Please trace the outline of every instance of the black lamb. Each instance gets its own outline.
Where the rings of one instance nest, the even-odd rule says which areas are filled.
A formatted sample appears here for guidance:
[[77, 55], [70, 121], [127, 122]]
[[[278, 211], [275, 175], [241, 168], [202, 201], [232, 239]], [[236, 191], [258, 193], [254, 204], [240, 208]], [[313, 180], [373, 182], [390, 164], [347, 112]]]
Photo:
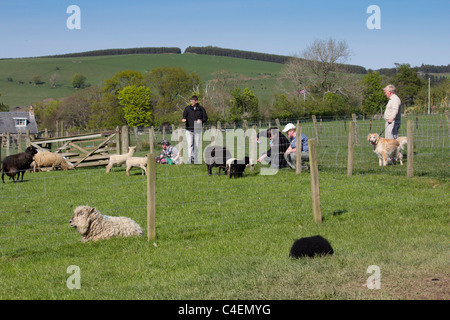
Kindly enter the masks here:
[[23, 177], [26, 170], [30, 169], [30, 166], [33, 161], [33, 156], [37, 153], [37, 149], [33, 146], [29, 146], [31, 147], [27, 147], [26, 151], [18, 154], [8, 156], [3, 160], [2, 169], [2, 180], [4, 184], [4, 176], [5, 174], [11, 178], [16, 182], [15, 178], [17, 174], [17, 182], [19, 179], [20, 173], [22, 174], [21, 181], [23, 181]]
[[229, 178], [233, 177], [237, 178], [238, 177], [243, 177], [243, 174], [247, 165], [250, 163], [249, 158], [247, 155], [244, 159], [240, 160], [236, 159], [230, 159], [227, 163], [227, 171]]
[[207, 166], [207, 170], [209, 175], [212, 175], [212, 167], [218, 167], [219, 169], [219, 175], [222, 168], [226, 173], [226, 165], [227, 161], [231, 158], [231, 153], [225, 147], [219, 146], [211, 146], [211, 145], [206, 148], [205, 149], [205, 162]]
[[315, 236], [302, 238], [295, 240], [291, 248], [289, 256], [293, 258], [312, 257], [316, 255], [322, 256], [321, 255], [333, 254], [334, 253], [333, 249], [328, 241], [320, 235]]

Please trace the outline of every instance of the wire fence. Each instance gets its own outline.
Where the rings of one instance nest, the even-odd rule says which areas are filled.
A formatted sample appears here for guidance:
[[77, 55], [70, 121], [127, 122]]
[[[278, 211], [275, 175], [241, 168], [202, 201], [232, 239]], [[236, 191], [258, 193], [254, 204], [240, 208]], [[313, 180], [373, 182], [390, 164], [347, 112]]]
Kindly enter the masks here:
[[[209, 177], [205, 165], [157, 165], [156, 214], [158, 238], [181, 236], [189, 237], [206, 232], [224, 231], [236, 228], [244, 229], [255, 224], [269, 224], [284, 221], [297, 223], [300, 217], [311, 216], [311, 187], [308, 173], [297, 175], [293, 169], [281, 169], [275, 176], [262, 176], [260, 168], [246, 169], [244, 178], [234, 179], [218, 175], [217, 170]], [[103, 166], [66, 171], [57, 171], [25, 174], [25, 182], [15, 183], [8, 180], [0, 188], [0, 255], [15, 255], [27, 250], [49, 250], [80, 241], [80, 235], [68, 224], [76, 206], [87, 205], [96, 207], [102, 214], [129, 217], [145, 228], [147, 220], [147, 180], [136, 168], [128, 178], [123, 167], [114, 167], [110, 174], [106, 174]], [[320, 119], [315, 123], [311, 120], [300, 121], [302, 130], [307, 136], [318, 140], [318, 157], [319, 173], [328, 176], [321, 184], [322, 211], [328, 214], [338, 215], [347, 210], [367, 210], [381, 205], [388, 206], [389, 202], [381, 202], [381, 198], [389, 198], [391, 190], [383, 190], [383, 186], [392, 182], [392, 176], [406, 176], [406, 166], [394, 165], [379, 167], [377, 157], [367, 139], [368, 133], [380, 133], [384, 127], [384, 121], [358, 120], [355, 141], [353, 174], [359, 176], [361, 180], [372, 179], [380, 199], [376, 199], [358, 185], [358, 179], [346, 180], [348, 148], [349, 119], [326, 121]], [[413, 118], [415, 124], [414, 139], [414, 175], [448, 182], [450, 170], [450, 136], [447, 122], [441, 116]], [[145, 131], [141, 134], [131, 134], [129, 143], [145, 145], [149, 138]], [[332, 195], [336, 187], [350, 190], [338, 199]], [[402, 123], [399, 135], [406, 136], [406, 117]], [[354, 197], [367, 197], [368, 201], [362, 207]], [[158, 131], [154, 141], [162, 140], [162, 132]], [[282, 127], [289, 122], [296, 124], [296, 120], [278, 122]], [[236, 127], [222, 127], [224, 134]], [[414, 205], [415, 201], [406, 199], [404, 205]], [[256, 126], [260, 131], [259, 123], [249, 124], [245, 128]], [[266, 150], [257, 149], [258, 156]], [[141, 153], [149, 152], [142, 148]], [[205, 140], [204, 147], [209, 143]]]

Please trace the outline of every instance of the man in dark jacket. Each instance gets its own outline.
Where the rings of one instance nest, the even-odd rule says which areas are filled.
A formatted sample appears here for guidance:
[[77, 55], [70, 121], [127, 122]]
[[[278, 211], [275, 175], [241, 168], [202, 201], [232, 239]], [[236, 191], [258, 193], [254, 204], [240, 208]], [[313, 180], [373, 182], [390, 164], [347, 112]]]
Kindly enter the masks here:
[[195, 95], [190, 98], [190, 105], [185, 108], [183, 114], [182, 122], [186, 122], [186, 136], [188, 147], [188, 163], [197, 163], [198, 159], [198, 148], [201, 141], [202, 124], [208, 120], [207, 114], [204, 108], [198, 103], [198, 99]]

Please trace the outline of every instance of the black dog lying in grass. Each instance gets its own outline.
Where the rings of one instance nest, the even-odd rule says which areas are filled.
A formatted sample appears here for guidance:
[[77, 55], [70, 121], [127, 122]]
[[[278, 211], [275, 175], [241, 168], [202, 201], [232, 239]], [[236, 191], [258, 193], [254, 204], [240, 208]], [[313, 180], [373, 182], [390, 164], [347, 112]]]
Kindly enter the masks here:
[[312, 257], [316, 255], [322, 255], [333, 254], [334, 252], [330, 244], [326, 239], [319, 235], [314, 236], [302, 238], [295, 240], [291, 248], [289, 256], [293, 258]]

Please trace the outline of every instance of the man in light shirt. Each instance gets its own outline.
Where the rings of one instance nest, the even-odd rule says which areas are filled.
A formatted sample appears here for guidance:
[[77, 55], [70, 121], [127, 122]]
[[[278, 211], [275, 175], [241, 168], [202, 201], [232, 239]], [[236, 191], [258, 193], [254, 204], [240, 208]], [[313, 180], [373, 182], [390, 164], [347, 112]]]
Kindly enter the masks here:
[[384, 118], [386, 122], [385, 127], [385, 138], [390, 139], [395, 139], [398, 137], [398, 133], [401, 123], [401, 101], [399, 97], [395, 93], [395, 85], [390, 84], [384, 88], [384, 92], [389, 101], [386, 107], [383, 118]]

